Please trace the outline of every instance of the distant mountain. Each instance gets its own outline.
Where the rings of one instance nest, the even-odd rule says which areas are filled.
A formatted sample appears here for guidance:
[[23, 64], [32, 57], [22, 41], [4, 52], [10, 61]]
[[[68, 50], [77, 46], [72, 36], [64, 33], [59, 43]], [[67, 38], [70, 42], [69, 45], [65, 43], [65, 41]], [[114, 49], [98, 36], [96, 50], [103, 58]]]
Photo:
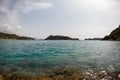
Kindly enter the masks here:
[[80, 40], [77, 38], [73, 38], [66, 36], [57, 35], [55, 36], [51, 35], [44, 40]]
[[114, 30], [109, 34], [111, 35], [105, 36], [103, 40], [111, 40], [120, 41], [120, 24], [119, 27]]
[[103, 40], [103, 38], [87, 38], [84, 40]]
[[34, 38], [22, 36], [19, 36], [15, 34], [12, 34], [0, 32], [0, 39], [5, 39], [18, 40], [34, 40]]

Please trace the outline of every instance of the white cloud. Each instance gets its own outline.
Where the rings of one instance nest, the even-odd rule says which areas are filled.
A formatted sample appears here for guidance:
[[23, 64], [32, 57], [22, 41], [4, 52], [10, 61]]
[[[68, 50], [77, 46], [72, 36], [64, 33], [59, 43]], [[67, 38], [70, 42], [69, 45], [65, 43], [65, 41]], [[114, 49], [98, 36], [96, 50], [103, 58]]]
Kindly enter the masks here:
[[13, 33], [17, 33], [15, 32], [21, 29], [21, 26], [16, 26], [8, 24], [0, 24], [0, 32]]
[[28, 12], [32, 10], [38, 10], [43, 9], [47, 9], [53, 6], [53, 4], [51, 3], [39, 2], [28, 2], [24, 3], [24, 5], [20, 7], [23, 12]]
[[18, 25], [20, 24], [19, 21], [19, 14], [20, 16], [19, 12], [26, 13], [31, 12], [29, 11], [36, 10], [47, 9], [53, 6], [52, 2], [50, 0], [44, 1], [29, 0], [0, 0], [0, 19], [1, 17], [0, 22], [3, 24], [0, 24], [0, 31], [11, 32], [9, 33], [14, 32], [18, 32], [15, 30], [19, 30], [21, 27]]

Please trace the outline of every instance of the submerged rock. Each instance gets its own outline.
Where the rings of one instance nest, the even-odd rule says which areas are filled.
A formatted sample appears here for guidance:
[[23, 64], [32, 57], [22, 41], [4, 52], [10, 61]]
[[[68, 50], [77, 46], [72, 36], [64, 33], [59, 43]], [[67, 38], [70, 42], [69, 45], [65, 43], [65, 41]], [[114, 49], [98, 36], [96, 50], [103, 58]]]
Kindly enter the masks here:
[[54, 71], [50, 73], [42, 76], [35, 76], [37, 77], [33, 76], [35, 77], [30, 76], [26, 75], [28, 76], [22, 74], [22, 76], [15, 74], [12, 75], [6, 78], [6, 76], [0, 75], [0, 80], [120, 80], [120, 72], [117, 71], [115, 72], [99, 71], [87, 72], [85, 72], [73, 69], [66, 68], [64, 69], [60, 69], [52, 70]]
[[0, 73], [0, 80], [3, 80], [3, 77]]

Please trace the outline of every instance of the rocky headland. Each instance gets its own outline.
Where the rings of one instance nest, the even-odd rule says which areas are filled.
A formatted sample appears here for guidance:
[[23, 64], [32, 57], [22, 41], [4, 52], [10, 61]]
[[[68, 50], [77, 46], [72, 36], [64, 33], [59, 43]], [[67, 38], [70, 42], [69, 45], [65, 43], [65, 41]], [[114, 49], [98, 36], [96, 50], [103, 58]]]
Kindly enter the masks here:
[[120, 41], [120, 24], [119, 27], [114, 30], [110, 33], [111, 34], [106, 36], [102, 39], [105, 40], [111, 40], [116, 41]]
[[19, 36], [15, 34], [12, 34], [0, 32], [0, 39], [5, 40], [3, 39], [14, 40], [34, 40], [34, 38], [23, 36]]

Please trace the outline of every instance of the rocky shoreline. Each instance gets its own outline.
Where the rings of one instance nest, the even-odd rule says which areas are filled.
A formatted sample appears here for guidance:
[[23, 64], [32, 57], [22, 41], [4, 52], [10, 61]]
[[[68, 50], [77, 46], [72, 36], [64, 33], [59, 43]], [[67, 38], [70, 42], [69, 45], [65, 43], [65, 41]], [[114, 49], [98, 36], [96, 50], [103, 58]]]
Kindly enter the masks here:
[[108, 71], [87, 71], [85, 72], [73, 69], [70, 69], [67, 68], [63, 69], [58, 69], [54, 70], [50, 73], [46, 75], [38, 76], [30, 76], [21, 74], [21, 75], [14, 74], [10, 75], [6, 74], [0, 74], [0, 80], [120, 80], [120, 71], [106, 72]]

